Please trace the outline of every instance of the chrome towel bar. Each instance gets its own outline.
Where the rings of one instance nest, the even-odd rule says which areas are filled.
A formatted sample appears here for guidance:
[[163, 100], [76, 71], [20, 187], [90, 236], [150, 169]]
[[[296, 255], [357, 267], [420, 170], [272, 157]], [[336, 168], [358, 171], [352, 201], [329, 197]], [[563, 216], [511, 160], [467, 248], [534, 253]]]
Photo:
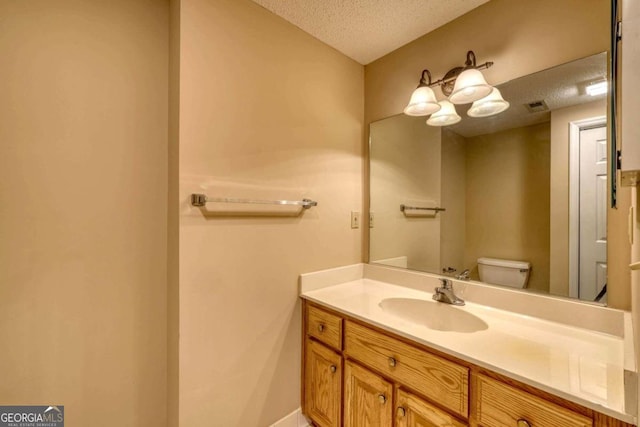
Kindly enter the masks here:
[[402, 204], [400, 206], [400, 210], [401, 212], [405, 212], [407, 210], [422, 210], [433, 211], [436, 213], [441, 212], [447, 210], [445, 208], [437, 207], [430, 208], [428, 207], [421, 207], [409, 206]]
[[227, 203], [256, 204], [283, 205], [293, 205], [302, 206], [304, 209], [308, 209], [319, 204], [317, 202], [309, 199], [298, 200], [294, 201], [288, 200], [260, 200], [252, 199], [230, 198], [221, 198], [209, 197], [204, 194], [191, 194], [191, 204], [196, 207], [204, 207], [208, 202]]

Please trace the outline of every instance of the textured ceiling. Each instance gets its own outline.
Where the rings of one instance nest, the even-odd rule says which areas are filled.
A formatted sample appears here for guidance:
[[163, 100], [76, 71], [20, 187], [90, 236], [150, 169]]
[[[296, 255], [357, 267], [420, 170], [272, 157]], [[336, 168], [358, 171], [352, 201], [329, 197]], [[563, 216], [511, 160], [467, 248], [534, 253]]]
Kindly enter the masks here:
[[360, 63], [365, 65], [433, 30], [449, 22], [489, 0], [252, 0], [308, 33]]
[[[481, 118], [472, 118], [467, 116], [466, 112], [471, 104], [456, 106], [457, 113], [464, 119], [457, 124], [447, 128], [463, 137], [469, 137], [492, 133], [508, 129], [532, 125], [550, 121], [549, 111], [590, 102], [605, 98], [605, 94], [593, 97], [586, 94], [586, 86], [591, 83], [602, 80], [607, 79], [607, 52], [594, 55], [564, 64], [507, 82], [498, 86], [504, 99], [510, 103], [510, 108], [504, 112], [491, 117]], [[550, 107], [548, 111], [531, 113], [525, 105], [537, 101], [544, 101]]]

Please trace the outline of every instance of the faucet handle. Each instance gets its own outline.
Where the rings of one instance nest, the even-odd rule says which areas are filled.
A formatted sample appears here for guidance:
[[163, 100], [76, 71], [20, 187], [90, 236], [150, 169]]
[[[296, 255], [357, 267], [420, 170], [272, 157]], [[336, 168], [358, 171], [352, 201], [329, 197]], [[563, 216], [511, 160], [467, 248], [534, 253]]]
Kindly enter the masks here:
[[440, 282], [441, 282], [442, 288], [447, 289], [452, 289], [452, 283], [449, 279], [445, 278], [439, 278]]
[[455, 276], [456, 279], [461, 280], [469, 280], [470, 278], [470, 270], [468, 269], [463, 270], [461, 273]]
[[446, 267], [442, 268], [443, 275], [444, 274], [451, 275], [455, 273], [457, 270], [456, 268], [452, 267], [448, 266], [450, 267]]

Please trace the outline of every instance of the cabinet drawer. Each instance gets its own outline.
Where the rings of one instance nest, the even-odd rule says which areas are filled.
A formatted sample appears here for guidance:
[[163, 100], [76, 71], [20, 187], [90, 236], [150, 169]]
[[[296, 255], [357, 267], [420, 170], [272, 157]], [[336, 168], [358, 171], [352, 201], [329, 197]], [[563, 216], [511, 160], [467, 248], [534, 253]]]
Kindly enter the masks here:
[[410, 388], [458, 414], [466, 418], [468, 414], [468, 369], [390, 337], [349, 321], [345, 321], [345, 354], [380, 372], [393, 380]]
[[307, 313], [306, 332], [309, 336], [313, 336], [320, 341], [338, 350], [342, 350], [342, 319], [338, 316], [334, 315], [310, 305], [307, 305]]
[[[503, 427], [508, 426], [519, 427], [518, 421], [526, 421], [532, 427], [583, 427], [592, 426], [591, 419], [548, 401], [485, 376], [478, 375], [476, 384], [477, 388], [477, 422], [484, 427]], [[528, 425], [523, 422], [519, 425]]]

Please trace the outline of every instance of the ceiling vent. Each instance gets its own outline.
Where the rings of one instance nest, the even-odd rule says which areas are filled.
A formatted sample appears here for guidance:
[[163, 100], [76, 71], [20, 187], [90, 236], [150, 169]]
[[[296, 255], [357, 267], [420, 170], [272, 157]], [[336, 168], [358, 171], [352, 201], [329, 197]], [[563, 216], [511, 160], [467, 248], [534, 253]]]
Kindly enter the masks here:
[[525, 105], [527, 109], [530, 113], [535, 113], [547, 111], [549, 110], [549, 108], [544, 100], [538, 100], [540, 101], [536, 101], [526, 104]]

